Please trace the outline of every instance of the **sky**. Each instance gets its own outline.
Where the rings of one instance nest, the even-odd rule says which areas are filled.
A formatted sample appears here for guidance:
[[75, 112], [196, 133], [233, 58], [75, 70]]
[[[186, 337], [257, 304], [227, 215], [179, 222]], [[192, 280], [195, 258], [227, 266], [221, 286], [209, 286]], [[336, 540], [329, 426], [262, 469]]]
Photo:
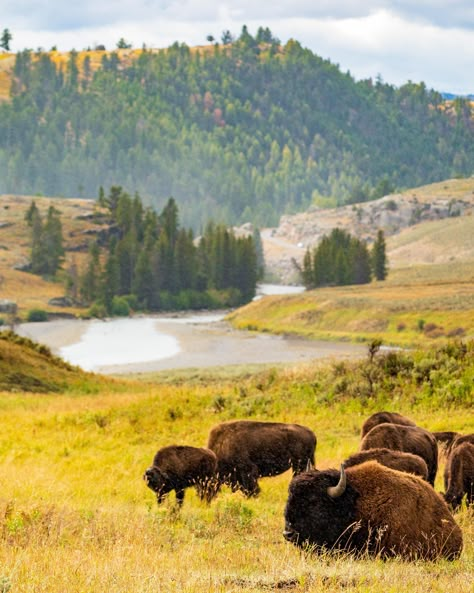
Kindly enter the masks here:
[[177, 41], [192, 46], [206, 44], [209, 34], [219, 41], [223, 31], [228, 30], [237, 38], [244, 24], [253, 36], [260, 26], [269, 28], [283, 44], [293, 38], [314, 53], [338, 65], [343, 72], [349, 71], [356, 80], [380, 77], [386, 83], [399, 86], [409, 81], [425, 83], [428, 88], [462, 95], [474, 93], [474, 0], [310, 0], [236, 0], [232, 1], [204, 0], [112, 0], [0, 0], [0, 32], [7, 28], [13, 37], [9, 48], [15, 52], [28, 48], [49, 50], [55, 45], [59, 51], [79, 50], [101, 44], [113, 50], [121, 37], [134, 47], [164, 48]]

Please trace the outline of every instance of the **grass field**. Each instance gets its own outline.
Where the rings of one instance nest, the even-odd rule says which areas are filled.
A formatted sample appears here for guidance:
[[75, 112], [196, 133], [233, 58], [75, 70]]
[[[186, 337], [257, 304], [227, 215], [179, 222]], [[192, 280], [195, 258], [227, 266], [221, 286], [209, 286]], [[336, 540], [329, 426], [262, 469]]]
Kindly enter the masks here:
[[[428, 429], [473, 432], [474, 345], [454, 343], [449, 349], [395, 355], [390, 364], [399, 366], [395, 376], [387, 372], [381, 353], [372, 362], [330, 363], [236, 371], [223, 368], [203, 376], [161, 373], [140, 382], [99, 379], [78, 372], [72, 387], [57, 394], [14, 392], [0, 392], [0, 590], [18, 593], [109, 592], [252, 592], [274, 590], [328, 592], [406, 592], [465, 593], [474, 587], [474, 514], [464, 507], [455, 515], [464, 533], [465, 548], [460, 560], [431, 562], [386, 561], [329, 554], [318, 556], [303, 553], [282, 538], [283, 514], [290, 474], [261, 480], [262, 494], [250, 500], [225, 488], [208, 507], [189, 489], [181, 512], [175, 507], [173, 493], [160, 508], [141, 478], [158, 448], [172, 443], [205, 446], [209, 429], [222, 420], [241, 418], [299, 422], [312, 428], [318, 436], [316, 459], [318, 468], [333, 467], [358, 448], [360, 425], [376, 409], [398, 410]], [[46, 358], [30, 363], [29, 372], [58, 363]], [[442, 490], [442, 466], [435, 487]], [[21, 361], [17, 372], [28, 372]]]

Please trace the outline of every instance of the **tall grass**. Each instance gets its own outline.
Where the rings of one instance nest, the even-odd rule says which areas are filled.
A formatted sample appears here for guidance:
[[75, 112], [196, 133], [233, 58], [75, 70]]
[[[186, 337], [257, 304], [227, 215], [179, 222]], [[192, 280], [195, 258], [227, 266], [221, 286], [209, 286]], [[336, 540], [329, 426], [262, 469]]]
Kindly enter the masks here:
[[[282, 538], [283, 516], [290, 473], [261, 480], [261, 496], [248, 499], [225, 488], [209, 507], [200, 501], [193, 489], [187, 491], [183, 509], [177, 510], [172, 493], [160, 508], [141, 477], [159, 447], [174, 443], [205, 445], [209, 429], [220, 421], [236, 418], [293, 421], [310, 426], [318, 436], [316, 459], [318, 468], [337, 466], [341, 460], [357, 449], [362, 421], [374, 410], [388, 408], [406, 414], [428, 429], [473, 432], [474, 346], [456, 343], [445, 349], [377, 356], [360, 362], [331, 362], [239, 372], [217, 372], [211, 378], [180, 375], [174, 381], [164, 373], [138, 381], [102, 383], [94, 395], [82, 392], [55, 394], [0, 393], [0, 591], [57, 593], [71, 592], [249, 592], [273, 590], [374, 593], [379, 591], [464, 593], [472, 589], [474, 560], [474, 514], [464, 507], [455, 515], [463, 530], [466, 550], [456, 562], [411, 563], [327, 554], [316, 556], [303, 553]], [[442, 467], [435, 488], [442, 490]]]

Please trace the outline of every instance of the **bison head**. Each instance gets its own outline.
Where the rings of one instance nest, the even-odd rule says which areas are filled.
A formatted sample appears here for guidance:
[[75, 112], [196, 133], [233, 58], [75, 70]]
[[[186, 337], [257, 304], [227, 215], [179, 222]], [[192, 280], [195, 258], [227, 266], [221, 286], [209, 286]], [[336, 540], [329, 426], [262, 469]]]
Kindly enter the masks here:
[[144, 472], [143, 478], [146, 484], [152, 491], [156, 493], [158, 505], [162, 502], [164, 495], [168, 493], [172, 488], [169, 487], [169, 481], [165, 473], [159, 468], [155, 466], [151, 466]]
[[285, 530], [283, 534], [286, 539], [301, 547], [311, 546], [317, 548], [355, 548], [359, 539], [357, 535], [356, 502], [358, 495], [356, 491], [347, 483], [344, 469], [341, 465], [341, 473], [334, 470], [319, 471], [315, 470], [303, 473], [293, 478], [289, 487], [289, 495], [285, 510]]

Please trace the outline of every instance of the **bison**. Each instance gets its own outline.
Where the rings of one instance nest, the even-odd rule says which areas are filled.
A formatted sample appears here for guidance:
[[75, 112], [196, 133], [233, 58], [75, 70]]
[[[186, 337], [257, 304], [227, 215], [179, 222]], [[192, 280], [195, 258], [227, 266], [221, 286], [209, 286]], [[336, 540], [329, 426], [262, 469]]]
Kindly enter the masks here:
[[352, 455], [344, 461], [344, 467], [346, 468], [361, 464], [370, 460], [376, 461], [381, 464], [387, 467], [416, 475], [427, 481], [428, 477], [428, 468], [426, 462], [420, 456], [409, 453], [406, 453], [385, 448], [374, 448], [361, 451]]
[[284, 513], [285, 521], [284, 538], [303, 548], [308, 547], [316, 552], [321, 549], [342, 550], [357, 554], [366, 553], [384, 558], [398, 556], [407, 559], [419, 558], [433, 560], [441, 557], [452, 559], [458, 557], [462, 549], [462, 532], [454, 520], [445, 501], [429, 484], [418, 477], [386, 467], [372, 460], [345, 470], [343, 465], [340, 471], [330, 469], [322, 471], [314, 470], [295, 476], [290, 483], [288, 497]]
[[185, 489], [192, 486], [196, 487], [197, 492], [200, 498], [208, 502], [212, 499], [215, 486], [215, 480], [217, 465], [217, 458], [213, 451], [208, 449], [182, 445], [173, 445], [159, 449], [154, 458], [152, 465], [145, 472], [143, 477], [148, 487], [156, 493], [158, 505], [162, 502], [165, 495], [174, 489], [178, 506], [183, 504], [185, 493]]
[[304, 470], [308, 462], [313, 465], [317, 439], [313, 431], [304, 426], [293, 424], [241, 420], [222, 423], [214, 427], [210, 432], [207, 445], [217, 456], [217, 472], [219, 486], [226, 483], [234, 491], [240, 490], [248, 497], [258, 495], [260, 489], [258, 483], [259, 477], [274, 476], [292, 468], [294, 475]]
[[437, 442], [432, 433], [416, 426], [407, 426], [387, 423], [383, 423], [376, 426], [369, 431], [362, 440], [360, 446], [361, 451], [374, 448], [386, 448], [414, 454], [423, 458], [427, 464], [428, 470], [428, 482], [433, 486], [435, 481], [438, 465], [438, 447]]
[[397, 424], [401, 425], [410, 426], [417, 426], [414, 422], [399, 413], [393, 412], [382, 411], [373, 414], [365, 421], [362, 427], [361, 432], [361, 439], [374, 427], [380, 424], [385, 423]]
[[464, 441], [453, 448], [447, 461], [444, 478], [445, 486], [445, 491], [444, 498], [454, 510], [459, 507], [465, 494], [466, 496], [466, 503], [469, 505], [474, 504], [474, 444], [468, 441]]

